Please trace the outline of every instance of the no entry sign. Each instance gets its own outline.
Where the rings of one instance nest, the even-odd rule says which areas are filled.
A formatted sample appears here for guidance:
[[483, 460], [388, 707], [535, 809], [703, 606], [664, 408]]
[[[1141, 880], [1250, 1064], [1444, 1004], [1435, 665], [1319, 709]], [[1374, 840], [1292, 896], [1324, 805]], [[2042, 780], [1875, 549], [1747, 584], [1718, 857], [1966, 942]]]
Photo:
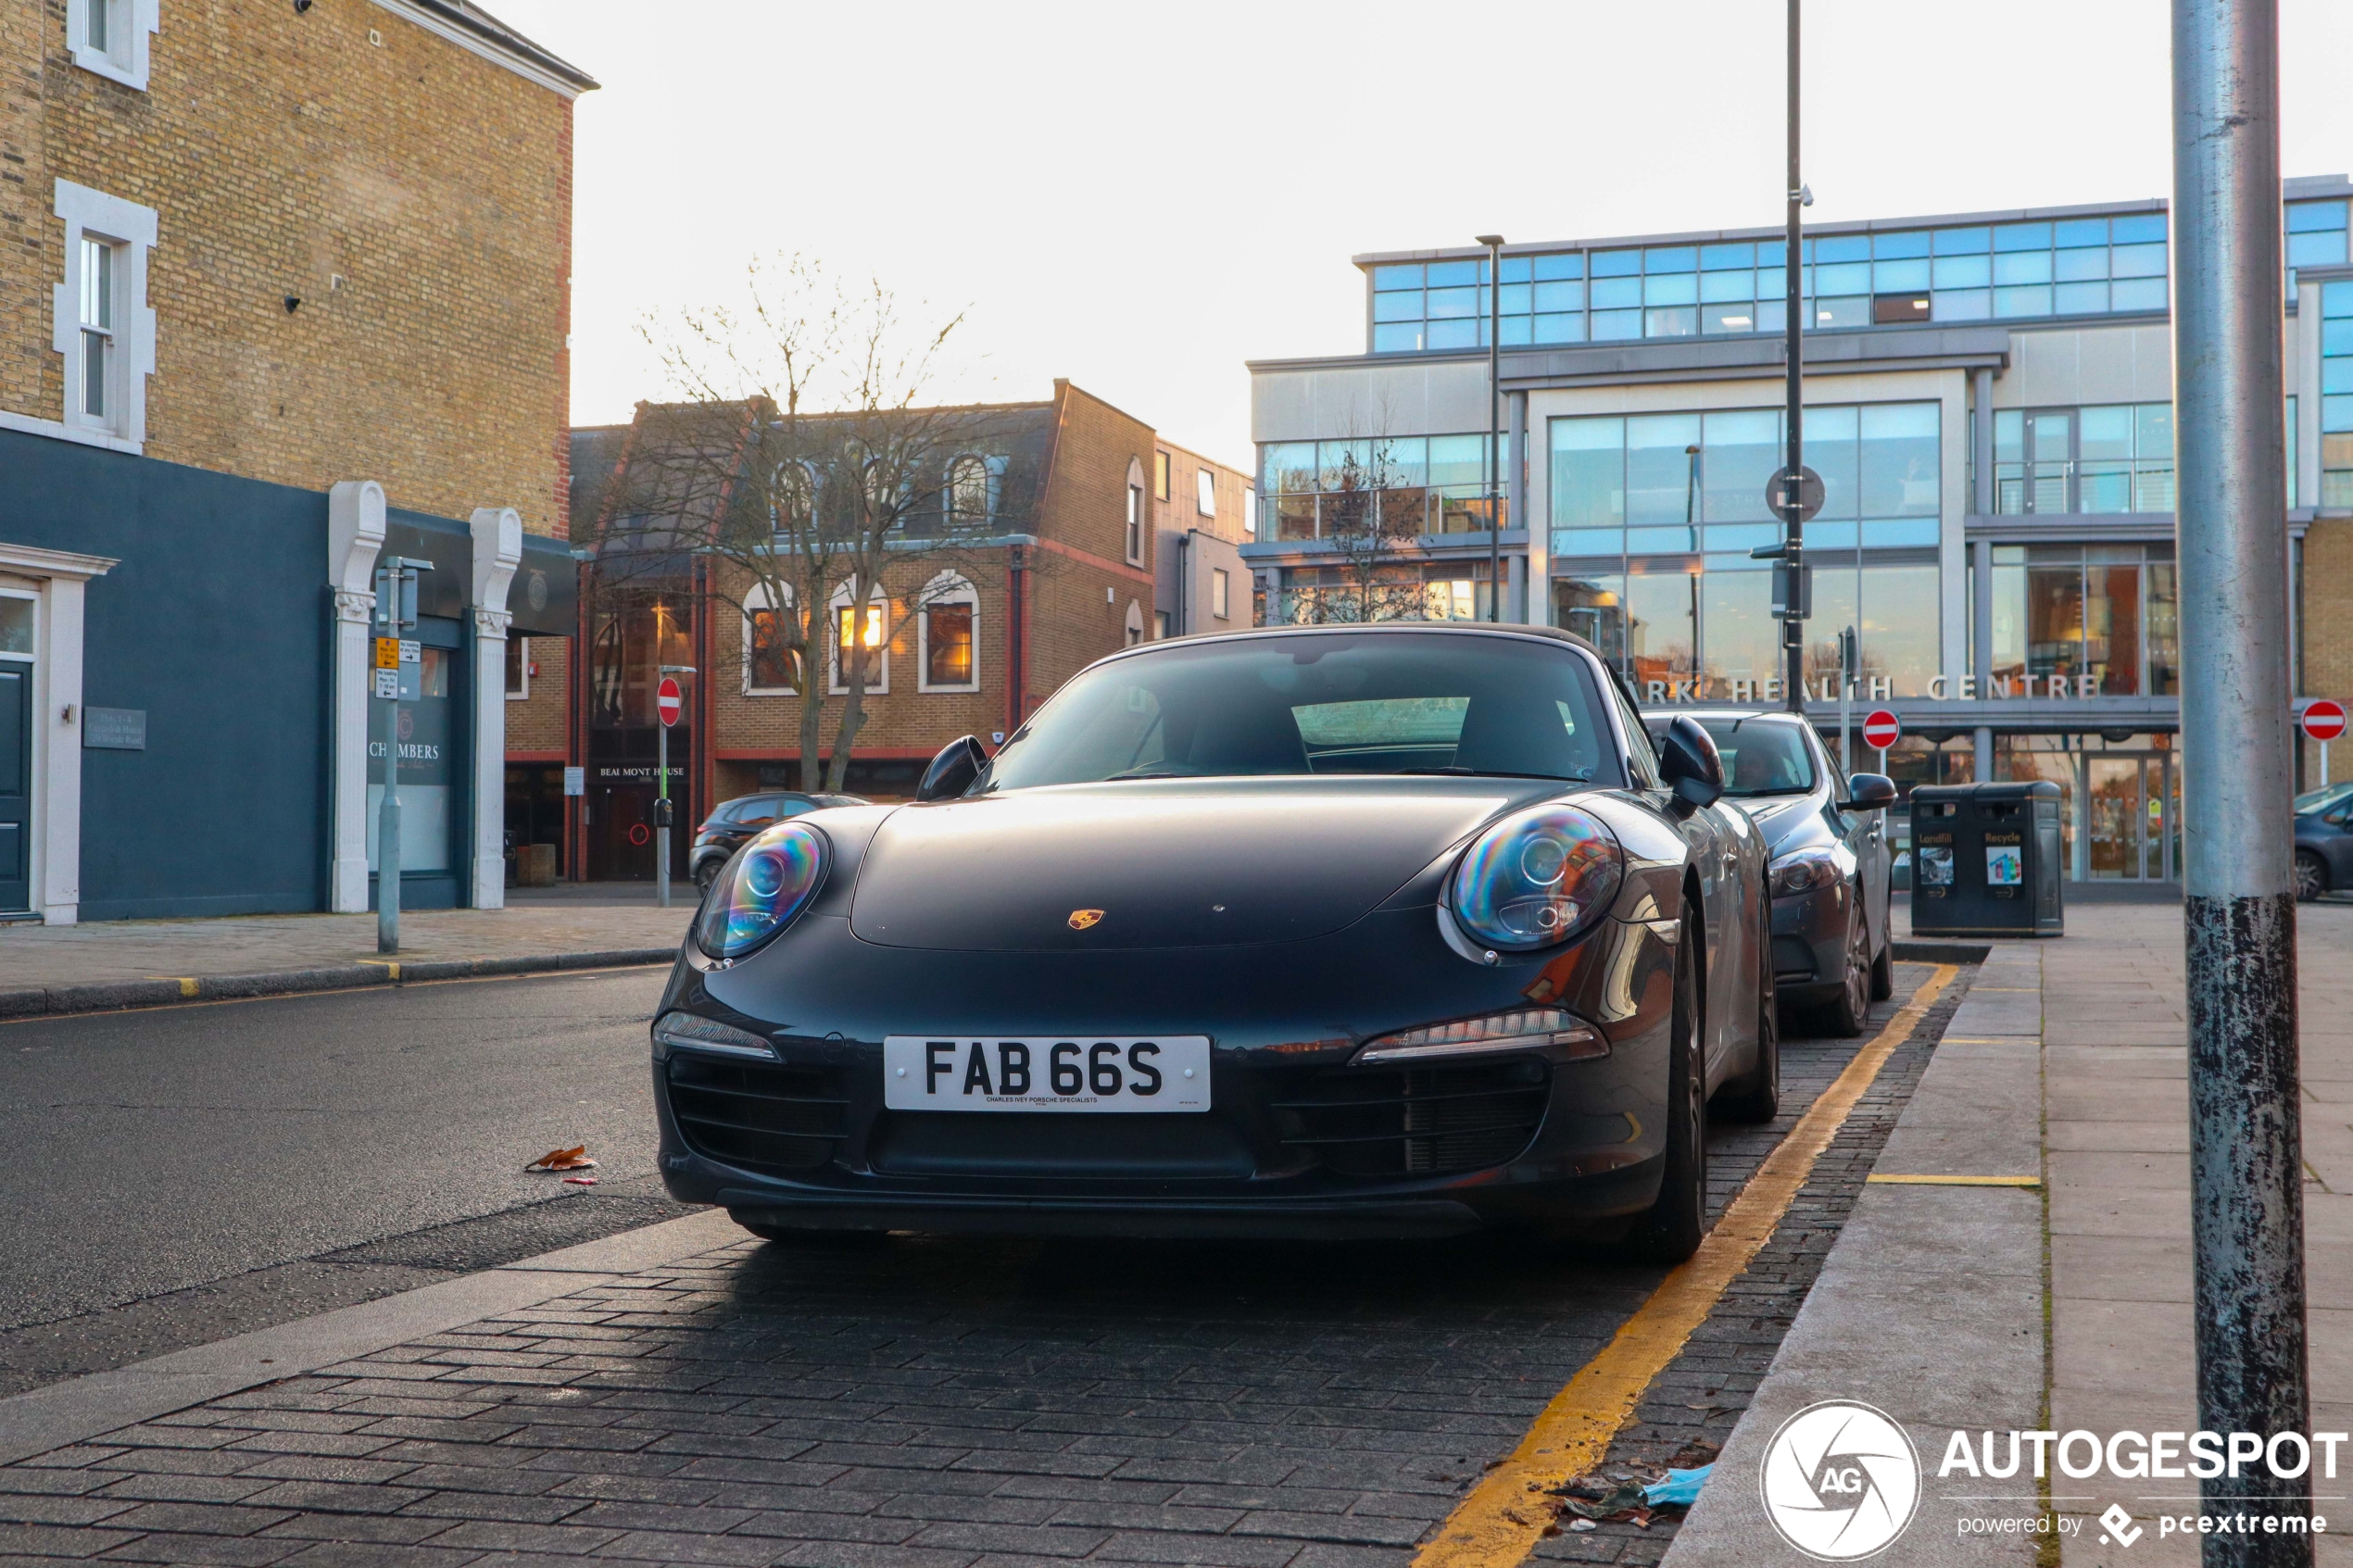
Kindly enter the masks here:
[[656, 699], [659, 719], [665, 727], [676, 724], [682, 711], [683, 702], [680, 685], [673, 677], [663, 677], [657, 689]]
[[1863, 720], [1861, 731], [1865, 742], [1876, 749], [1884, 750], [1893, 746], [1901, 735], [1900, 722], [1892, 711], [1884, 709], [1875, 709]]
[[2347, 711], [2344, 705], [2333, 699], [2322, 698], [2310, 703], [2305, 709], [2301, 719], [2301, 725], [2306, 735], [2316, 742], [2326, 743], [2339, 738], [2345, 734], [2347, 724]]

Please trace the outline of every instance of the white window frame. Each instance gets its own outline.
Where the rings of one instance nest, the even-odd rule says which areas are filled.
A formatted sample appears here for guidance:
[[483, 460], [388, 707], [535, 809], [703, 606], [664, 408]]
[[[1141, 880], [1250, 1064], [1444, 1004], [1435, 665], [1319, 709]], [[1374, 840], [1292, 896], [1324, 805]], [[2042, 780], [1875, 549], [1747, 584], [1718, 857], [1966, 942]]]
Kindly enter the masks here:
[[[924, 693], [975, 693], [981, 689], [981, 619], [979, 596], [973, 584], [960, 574], [944, 571], [928, 583], [918, 599], [915, 614], [917, 625], [916, 647], [918, 691]], [[970, 681], [954, 684], [935, 684], [930, 680], [928, 648], [929, 611], [937, 607], [968, 605], [972, 613], [972, 669]]]
[[[155, 370], [156, 315], [147, 304], [148, 254], [157, 244], [157, 211], [61, 179], [57, 182], [55, 209], [65, 229], [65, 278], [53, 288], [54, 348], [64, 357], [64, 419], [57, 423], [0, 415], [6, 425], [137, 454], [144, 445], [145, 383]], [[81, 312], [85, 240], [106, 245], [113, 255], [112, 353], [108, 356], [105, 417], [86, 415]]]
[[1139, 645], [1146, 640], [1146, 624], [1139, 601], [1131, 598], [1127, 604], [1124, 619], [1124, 646], [1132, 646]]
[[1145, 478], [1140, 461], [1131, 458], [1127, 476], [1126, 514], [1125, 521], [1124, 545], [1126, 558], [1129, 564], [1140, 566], [1148, 543], [1146, 524], [1149, 517], [1146, 501]]
[[[776, 610], [770, 586], [765, 583], [755, 583], [746, 596], [740, 619], [741, 691], [745, 696], [799, 696], [798, 688], [791, 685], [758, 685], [754, 684], [754, 646], [755, 629], [752, 618], [755, 611]], [[790, 607], [793, 597], [792, 584], [785, 583], [782, 587], [786, 609]]]
[[1228, 571], [1213, 567], [1211, 573], [1211, 607], [1213, 619], [1230, 620], [1230, 583]]
[[[847, 695], [849, 689], [840, 655], [839, 621], [840, 611], [851, 606], [851, 583], [844, 581], [829, 597], [825, 633], [828, 662], [828, 689], [830, 695]], [[878, 585], [869, 594], [868, 608], [880, 609], [883, 620], [879, 664], [864, 688], [864, 696], [889, 695], [890, 649], [898, 630], [892, 620], [892, 603]]]
[[508, 701], [525, 701], [529, 700], [532, 677], [532, 667], [528, 635], [510, 631], [507, 645], [515, 649], [516, 668], [520, 680], [520, 687], [508, 686], [504, 695]]
[[[149, 35], [159, 31], [160, 0], [67, 0], [68, 44], [76, 66], [143, 93], [149, 87]], [[106, 42], [103, 47], [93, 42], [93, 19], [102, 19]]]
[[1199, 516], [1214, 519], [1217, 516], [1217, 494], [1214, 471], [1206, 467], [1197, 470], [1196, 487], [1196, 511]]
[[957, 456], [949, 462], [944, 497], [946, 521], [950, 530], [968, 522], [966, 516], [956, 508], [958, 475], [969, 465], [976, 465], [980, 470], [983, 511], [979, 518], [968, 520], [985, 528], [994, 524], [998, 509], [1000, 468], [997, 463], [980, 454], [969, 453]]

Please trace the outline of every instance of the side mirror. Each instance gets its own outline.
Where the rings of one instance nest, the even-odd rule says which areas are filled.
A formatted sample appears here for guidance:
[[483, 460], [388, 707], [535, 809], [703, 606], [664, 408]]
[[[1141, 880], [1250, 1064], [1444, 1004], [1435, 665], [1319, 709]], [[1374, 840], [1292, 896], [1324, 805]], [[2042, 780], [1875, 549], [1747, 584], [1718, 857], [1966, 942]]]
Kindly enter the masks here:
[[1884, 775], [1865, 772], [1853, 775], [1849, 782], [1848, 799], [1841, 804], [1841, 810], [1865, 810], [1884, 809], [1897, 802], [1897, 788], [1894, 780]]
[[1660, 749], [1660, 774], [1679, 800], [1693, 809], [1712, 805], [1724, 795], [1726, 784], [1720, 755], [1711, 736], [1698, 721], [1687, 716], [1678, 716], [1667, 724]]
[[988, 758], [976, 737], [969, 734], [947, 744], [927, 766], [914, 797], [921, 803], [961, 797], [975, 781]]

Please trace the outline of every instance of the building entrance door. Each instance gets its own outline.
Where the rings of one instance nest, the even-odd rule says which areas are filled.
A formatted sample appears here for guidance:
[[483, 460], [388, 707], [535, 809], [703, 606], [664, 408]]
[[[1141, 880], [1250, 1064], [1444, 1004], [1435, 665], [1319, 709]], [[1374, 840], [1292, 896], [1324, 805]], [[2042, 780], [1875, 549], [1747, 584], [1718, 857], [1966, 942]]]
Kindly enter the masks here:
[[2088, 843], [2086, 872], [2094, 880], [2171, 880], [2178, 876], [2178, 832], [2171, 753], [2135, 756], [2108, 753], [2085, 756]]
[[0, 913], [24, 912], [31, 909], [31, 692], [32, 667], [26, 663], [0, 660]]

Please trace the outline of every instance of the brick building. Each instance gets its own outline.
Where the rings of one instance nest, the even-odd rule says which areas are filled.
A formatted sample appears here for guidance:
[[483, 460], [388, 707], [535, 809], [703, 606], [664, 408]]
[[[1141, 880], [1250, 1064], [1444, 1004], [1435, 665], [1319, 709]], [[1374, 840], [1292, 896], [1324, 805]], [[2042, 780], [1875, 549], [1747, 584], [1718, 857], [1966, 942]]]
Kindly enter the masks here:
[[[420, 804], [402, 833], [411, 903], [496, 902], [508, 711], [525, 747], [560, 753], [572, 570], [558, 536], [567, 518], [572, 104], [594, 82], [464, 0], [325, 0], [305, 5], [200, 0], [0, 0], [0, 463], [12, 476], [0, 508], [0, 908], [48, 917], [366, 907], [371, 751], [359, 668], [379, 551], [426, 559], [428, 695], [413, 710], [399, 776]], [[176, 847], [164, 872], [114, 829], [83, 844], [82, 820], [169, 781], [177, 797], [216, 789], [228, 810], [214, 855]], [[515, 625], [540, 637], [500, 646]]]
[[[874, 626], [884, 657], [849, 761], [846, 788], [875, 797], [907, 796], [941, 746], [968, 733], [997, 745], [1074, 672], [1105, 653], [1155, 636], [1156, 569], [1163, 533], [1215, 526], [1239, 538], [1247, 514], [1249, 476], [1158, 440], [1151, 425], [1059, 379], [1050, 400], [953, 409], [939, 464], [945, 476], [972, 464], [969, 501], [944, 480], [936, 505], [978, 523], [934, 539], [911, 518]], [[652, 800], [652, 691], [660, 663], [693, 665], [701, 673], [670, 747], [682, 823], [714, 803], [764, 786], [799, 787], [801, 704], [796, 671], [763, 655], [752, 604], [736, 585], [698, 575], [721, 569], [683, 558], [626, 575], [602, 558], [591, 578], [612, 586], [584, 591], [588, 651], [579, 678], [573, 759], [588, 768], [587, 823], [573, 822], [588, 877], [650, 875]], [[575, 534], [659, 551], [665, 524], [658, 508], [635, 516], [629, 475], [659, 461], [647, 428], [660, 411], [643, 406], [632, 424], [575, 431]], [[845, 581], [829, 608], [823, 736], [830, 746], [847, 697], [837, 675], [840, 624], [849, 590]], [[1248, 625], [1247, 577], [1236, 574], [1241, 624]], [[1214, 515], [1198, 515], [1204, 495], [1214, 500]]]
[[1162, 637], [1242, 629], [1253, 623], [1252, 579], [1238, 546], [1255, 538], [1256, 498], [1253, 476], [1164, 440], [1155, 448], [1152, 508], [1156, 537], [1155, 635]]

